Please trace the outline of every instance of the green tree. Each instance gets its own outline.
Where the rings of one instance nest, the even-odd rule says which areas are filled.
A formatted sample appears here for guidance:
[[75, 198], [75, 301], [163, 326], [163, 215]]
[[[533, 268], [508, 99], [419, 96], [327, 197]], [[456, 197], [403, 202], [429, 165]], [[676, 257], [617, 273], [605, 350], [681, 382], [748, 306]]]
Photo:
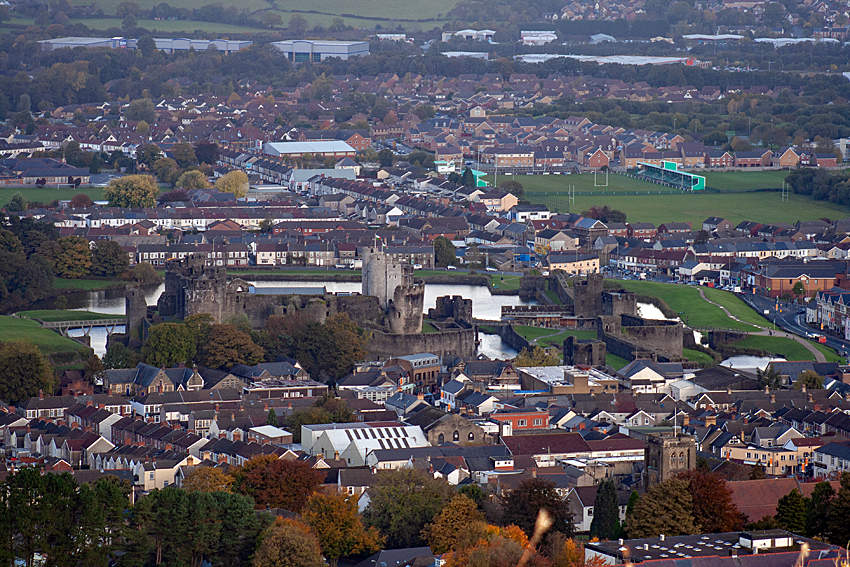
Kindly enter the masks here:
[[619, 508], [616, 489], [613, 480], [609, 480], [602, 481], [598, 486], [596, 496], [593, 508], [593, 518], [591, 522], [590, 531], [591, 537], [597, 537], [603, 540], [617, 538], [621, 531], [619, 515]]
[[469, 167], [466, 167], [463, 171], [461, 178], [462, 180], [462, 184], [467, 187], [475, 187], [476, 183], [476, 180], [474, 175]]
[[278, 424], [277, 415], [274, 409], [275, 408], [270, 408], [268, 413], [267, 416], [267, 424], [276, 427]]
[[794, 384], [794, 388], [800, 389], [805, 386], [808, 389], [823, 389], [824, 385], [824, 378], [812, 370], [806, 370], [801, 372]]
[[757, 369], [757, 376], [760, 388], [767, 387], [771, 389], [776, 389], [781, 387], [782, 381], [781, 375], [779, 373], [770, 363], [764, 370]]
[[188, 143], [178, 143], [173, 145], [169, 153], [181, 168], [185, 168], [189, 166], [196, 165], [198, 162], [194, 147]]
[[121, 247], [118, 243], [110, 240], [99, 240], [92, 251], [92, 273], [99, 276], [110, 277], [120, 274], [127, 270], [129, 266], [129, 260], [128, 255]]
[[264, 350], [254, 342], [249, 334], [229, 324], [218, 324], [211, 326], [204, 342], [198, 348], [198, 363], [211, 368], [229, 368], [236, 364], [255, 365], [264, 359]]
[[310, 497], [302, 513], [302, 518], [312, 529], [318, 538], [324, 555], [334, 566], [340, 558], [372, 554], [379, 549], [382, 541], [379, 533], [373, 528], [367, 529], [363, 524], [357, 509], [356, 499], [346, 497], [340, 494], [332, 494], [317, 492]]
[[521, 528], [529, 537], [533, 534], [538, 515], [541, 509], [546, 509], [552, 517], [552, 525], [547, 535], [547, 541], [555, 532], [571, 538], [573, 532], [573, 517], [566, 499], [559, 494], [552, 482], [538, 478], [532, 478], [524, 481], [516, 488], [510, 491], [502, 499], [503, 512], [502, 523], [506, 525], [512, 524]]
[[261, 542], [254, 556], [252, 563], [252, 567], [323, 567], [325, 563], [322, 558], [322, 551], [318, 540], [308, 526], [295, 520], [287, 519], [279, 519], [262, 534]]
[[436, 554], [441, 554], [451, 551], [456, 551], [465, 536], [464, 532], [466, 528], [472, 524], [484, 521], [484, 516], [474, 501], [461, 493], [452, 498], [434, 519], [434, 521], [425, 527], [423, 535], [432, 551]]
[[176, 187], [186, 190], [205, 189], [210, 188], [211, 186], [206, 176], [200, 170], [189, 170], [180, 175], [176, 182]]
[[829, 541], [838, 545], [845, 545], [850, 539], [850, 524], [847, 519], [850, 515], [850, 473], [841, 473], [839, 490], [830, 503], [827, 521], [827, 532]]
[[59, 250], [54, 260], [54, 272], [58, 277], [69, 278], [81, 278], [89, 274], [92, 266], [92, 253], [86, 240], [80, 237], [73, 236], [69, 236], [58, 239]]
[[530, 351], [526, 347], [516, 356], [514, 363], [515, 367], [553, 366], [560, 365], [560, 360], [556, 354], [550, 354], [543, 348], [539, 346], [532, 346]]
[[137, 46], [137, 50], [141, 53], [144, 58], [149, 58], [155, 54], [157, 50], [155, 42], [153, 38], [149, 35], [144, 35], [138, 39]]
[[28, 204], [25, 199], [21, 193], [17, 192], [12, 197], [5, 207], [8, 212], [22, 212], [26, 210], [28, 206]]
[[[150, 167], [163, 157], [161, 149], [154, 144], [141, 144], [136, 151], [136, 159], [138, 163], [143, 164]], [[146, 121], [140, 121], [147, 123]]]
[[434, 241], [435, 261], [437, 266], [443, 267], [451, 265], [454, 265], [457, 260], [455, 247], [450, 240], [443, 236], [439, 236]]
[[120, 342], [110, 342], [102, 361], [104, 367], [108, 369], [123, 368], [131, 368], [136, 366], [140, 359], [140, 355]]
[[627, 516], [627, 528], [629, 537], [633, 538], [652, 537], [659, 534], [672, 535], [692, 534], [700, 532], [693, 516], [693, 502], [689, 489], [689, 481], [679, 478], [674, 478], [653, 486], [647, 492], [635, 505], [631, 514]]
[[122, 275], [122, 279], [144, 285], [149, 285], [161, 283], [163, 278], [152, 265], [146, 262], [142, 262], [134, 265], [127, 270]]
[[364, 519], [368, 525], [377, 528], [387, 539], [386, 545], [390, 548], [399, 548], [423, 545], [422, 531], [425, 526], [432, 521], [454, 494], [452, 488], [443, 480], [434, 478], [426, 472], [415, 469], [406, 468], [392, 471], [379, 471], [370, 490], [370, 504], [364, 512]]
[[296, 39], [302, 39], [306, 33], [307, 27], [307, 20], [299, 14], [295, 14], [290, 17], [288, 25], [288, 32]]
[[196, 347], [195, 338], [188, 327], [181, 323], [166, 322], [157, 324], [150, 327], [148, 337], [142, 349], [142, 357], [146, 363], [161, 368], [174, 367], [180, 364], [190, 364], [196, 355]]
[[41, 391], [47, 395], [53, 394], [54, 382], [54, 376], [52, 367], [46, 358], [34, 344], [26, 342], [8, 342], [0, 344], [0, 375], [4, 376], [0, 383], [0, 399], [13, 403], [17, 403], [38, 395]]
[[156, 199], [159, 189], [154, 178], [148, 175], [131, 175], [111, 180], [105, 190], [106, 197], [109, 201], [110, 205], [123, 208], [152, 207], [156, 206]]
[[823, 481], [816, 484], [811, 496], [808, 500], [806, 514], [806, 535], [810, 537], [817, 537], [824, 538], [828, 533], [828, 519], [830, 516], [830, 509], [832, 501], [835, 496], [835, 492], [830, 483]]
[[214, 165], [217, 163], [219, 156], [219, 145], [213, 142], [201, 141], [195, 144], [194, 149], [196, 157], [200, 163], [205, 163], [210, 165]]
[[805, 534], [806, 524], [807, 498], [803, 497], [799, 490], [795, 488], [788, 494], [780, 499], [777, 504], [776, 519], [780, 527], [797, 534]]
[[156, 118], [155, 109], [154, 105], [151, 99], [147, 98], [137, 99], [130, 102], [124, 113], [125, 116], [128, 120], [133, 122], [144, 121], [150, 124], [154, 122]]
[[249, 188], [249, 180], [247, 175], [241, 170], [233, 170], [216, 180], [215, 187], [220, 192], [232, 193], [237, 198], [241, 198], [247, 195]]
[[159, 180], [163, 183], [174, 185], [180, 176], [180, 169], [176, 161], [171, 158], [160, 158], [153, 162], [152, 169]]
[[524, 188], [522, 184], [514, 180], [510, 180], [502, 183], [499, 185], [499, 189], [512, 193], [515, 197], [522, 198], [524, 195]]
[[378, 152], [378, 160], [381, 167], [391, 167], [394, 162], [394, 154], [390, 149], [384, 148]]

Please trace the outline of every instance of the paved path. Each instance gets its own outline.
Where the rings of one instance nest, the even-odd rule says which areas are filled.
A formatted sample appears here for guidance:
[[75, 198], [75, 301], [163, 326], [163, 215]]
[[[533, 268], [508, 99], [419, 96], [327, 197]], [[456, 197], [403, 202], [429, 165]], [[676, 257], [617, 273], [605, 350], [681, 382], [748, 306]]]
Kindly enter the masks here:
[[741, 331], [747, 334], [761, 336], [772, 336], [788, 338], [796, 341], [812, 353], [817, 362], [826, 362], [826, 356], [809, 341], [797, 335], [780, 330], [773, 331], [754, 323], [742, 320], [730, 313], [726, 307], [707, 298], [701, 285], [698, 289], [700, 295], [703, 300], [719, 308], [730, 318], [743, 324], [750, 325], [759, 328], [761, 331], [752, 332]]

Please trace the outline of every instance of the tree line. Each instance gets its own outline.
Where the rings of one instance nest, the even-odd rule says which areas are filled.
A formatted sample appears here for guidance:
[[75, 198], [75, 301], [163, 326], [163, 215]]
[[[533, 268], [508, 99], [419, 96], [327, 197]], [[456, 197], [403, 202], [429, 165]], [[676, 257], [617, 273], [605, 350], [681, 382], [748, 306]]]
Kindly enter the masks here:
[[503, 496], [488, 495], [475, 484], [458, 489], [420, 469], [383, 470], [375, 475], [369, 503], [362, 515], [358, 511], [356, 498], [321, 489], [326, 474], [305, 461], [263, 455], [230, 469], [195, 467], [187, 473], [181, 487], [169, 486], [132, 499], [128, 482], [107, 475], [89, 484], [80, 484], [68, 473], [45, 473], [31, 466], [12, 472], [0, 486], [0, 562], [64, 567], [113, 565], [135, 567], [162, 565], [201, 566], [301, 567], [363, 557], [380, 549], [428, 545], [452, 567], [469, 565], [510, 566], [527, 554], [531, 565], [543, 567], [584, 567], [583, 550], [572, 539], [572, 519], [566, 502], [551, 483], [531, 477]]
[[262, 328], [253, 331], [246, 318], [237, 318], [225, 323], [215, 323], [209, 314], [192, 315], [182, 322], [161, 322], [151, 326], [139, 352], [119, 343], [112, 343], [104, 356], [104, 365], [108, 368], [130, 368], [140, 361], [159, 367], [171, 367], [196, 364], [212, 368], [230, 368], [237, 364], [253, 365], [260, 362], [290, 359], [298, 360], [313, 379], [332, 384], [349, 373], [355, 364], [364, 358], [369, 335], [367, 331], [359, 327], [344, 313], [329, 316], [323, 323], [310, 321], [298, 314], [269, 316]]
[[827, 201], [845, 206], [850, 205], [850, 174], [846, 171], [838, 171], [834, 172], [816, 168], [800, 168], [791, 172], [785, 179], [793, 193], [809, 196], [816, 200]]

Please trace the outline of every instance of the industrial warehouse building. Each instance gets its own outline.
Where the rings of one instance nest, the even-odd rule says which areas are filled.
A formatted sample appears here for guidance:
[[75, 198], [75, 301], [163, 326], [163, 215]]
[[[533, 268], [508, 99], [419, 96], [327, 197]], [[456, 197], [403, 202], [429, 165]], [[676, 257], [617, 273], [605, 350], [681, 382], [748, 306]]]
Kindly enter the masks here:
[[369, 54], [369, 43], [365, 41], [312, 40], [284, 40], [286, 41], [271, 42], [273, 46], [287, 57], [291, 62], [319, 62], [329, 58], [339, 58], [345, 61], [351, 57]]
[[263, 153], [272, 157], [285, 158], [297, 158], [307, 154], [318, 157], [332, 157], [336, 158], [353, 157], [356, 155], [356, 150], [346, 142], [339, 140], [328, 140], [326, 141], [282, 142], [271, 142], [263, 144]]
[[[243, 40], [232, 40], [222, 39], [206, 40], [182, 38], [153, 38], [156, 48], [167, 53], [192, 50], [201, 51], [212, 49], [229, 54], [251, 46], [253, 41]], [[42, 51], [51, 51], [66, 48], [101, 48], [136, 49], [139, 39], [119, 37], [106, 38], [92, 37], [62, 37], [39, 41]]]

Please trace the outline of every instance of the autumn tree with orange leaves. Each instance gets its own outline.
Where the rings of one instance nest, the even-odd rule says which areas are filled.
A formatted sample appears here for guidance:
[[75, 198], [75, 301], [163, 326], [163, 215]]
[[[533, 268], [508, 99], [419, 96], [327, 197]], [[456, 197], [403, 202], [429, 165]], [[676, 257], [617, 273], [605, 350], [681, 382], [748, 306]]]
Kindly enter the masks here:
[[375, 528], [365, 528], [357, 509], [356, 501], [339, 494], [330, 494], [318, 492], [309, 497], [301, 517], [312, 529], [318, 538], [325, 556], [334, 566], [340, 558], [367, 555], [378, 551], [383, 543], [383, 538]]
[[299, 513], [304, 507], [310, 495], [318, 489], [325, 476], [321, 471], [314, 469], [306, 462], [294, 460], [280, 460], [276, 454], [257, 456], [247, 462], [234, 473], [234, 491], [250, 496], [254, 499], [256, 508], [280, 508]]

